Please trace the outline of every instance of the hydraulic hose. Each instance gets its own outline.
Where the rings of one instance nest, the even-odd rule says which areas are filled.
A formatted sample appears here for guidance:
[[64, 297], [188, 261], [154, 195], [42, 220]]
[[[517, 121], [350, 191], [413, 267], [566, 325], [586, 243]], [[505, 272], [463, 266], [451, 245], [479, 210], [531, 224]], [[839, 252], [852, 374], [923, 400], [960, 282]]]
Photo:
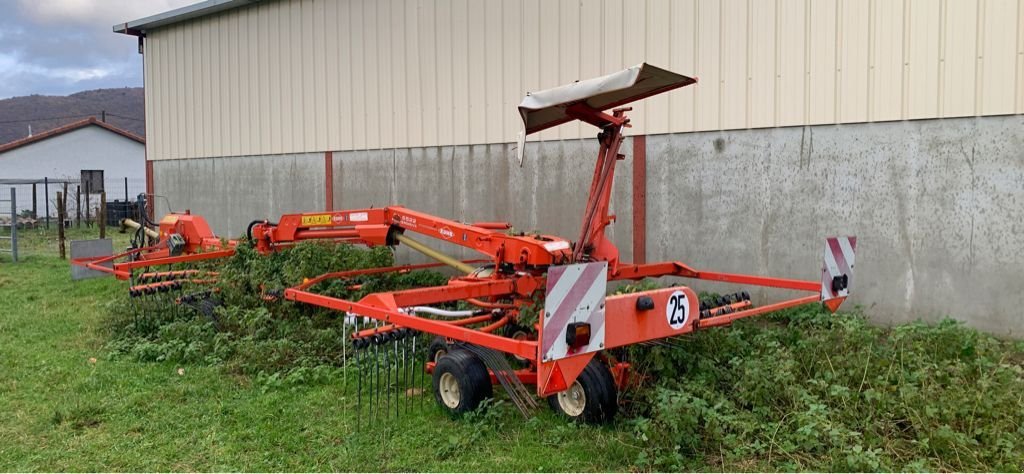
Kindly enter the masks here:
[[249, 223], [247, 227], [245, 236], [250, 243], [254, 244], [253, 240], [252, 231], [253, 227], [258, 224], [265, 224], [275, 226], [279, 224], [270, 222], [265, 219], [261, 220], [254, 220]]
[[409, 308], [409, 311], [415, 313], [425, 313], [447, 318], [460, 318], [469, 317], [475, 315], [478, 311], [468, 310], [448, 310], [427, 306], [416, 306]]
[[146, 227], [130, 218], [123, 218], [120, 223], [123, 232], [126, 228], [130, 228], [137, 231], [142, 230], [149, 238], [154, 239], [159, 238], [159, 233], [151, 228]]
[[472, 274], [475, 270], [475, 268], [452, 257], [433, 249], [414, 239], [403, 234], [399, 234], [395, 237], [400, 243], [404, 244], [417, 251], [444, 264], [452, 267], [466, 274]]

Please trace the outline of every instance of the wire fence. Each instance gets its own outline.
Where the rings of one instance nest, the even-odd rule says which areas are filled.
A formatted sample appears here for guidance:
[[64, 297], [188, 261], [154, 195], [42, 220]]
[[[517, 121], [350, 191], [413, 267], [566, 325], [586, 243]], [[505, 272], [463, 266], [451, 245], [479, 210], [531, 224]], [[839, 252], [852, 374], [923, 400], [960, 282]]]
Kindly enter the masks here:
[[4, 226], [2, 221], [0, 221], [0, 228], [4, 227], [8, 229], [7, 235], [0, 234], [0, 242], [5, 242], [9, 245], [0, 244], [0, 252], [10, 253], [14, 263], [18, 262], [18, 232], [17, 217], [18, 215], [16, 198], [17, 194], [13, 186], [10, 190], [9, 199], [0, 199], [0, 216], [6, 215], [8, 225]]
[[8, 225], [12, 221], [17, 221], [17, 227], [24, 229], [43, 227], [47, 229], [59, 224], [57, 194], [61, 192], [65, 199], [66, 218], [63, 227], [91, 227], [98, 224], [102, 207], [106, 208], [105, 223], [110, 226], [117, 226], [122, 218], [137, 216], [140, 208], [137, 196], [144, 191], [144, 182], [135, 182], [127, 177], [116, 179], [106, 179], [101, 185], [104, 189], [98, 191], [91, 189], [92, 183], [78, 179], [56, 178], [43, 177], [36, 179], [0, 179], [0, 185], [8, 185], [16, 198], [16, 209], [11, 213], [0, 213], [0, 225]]

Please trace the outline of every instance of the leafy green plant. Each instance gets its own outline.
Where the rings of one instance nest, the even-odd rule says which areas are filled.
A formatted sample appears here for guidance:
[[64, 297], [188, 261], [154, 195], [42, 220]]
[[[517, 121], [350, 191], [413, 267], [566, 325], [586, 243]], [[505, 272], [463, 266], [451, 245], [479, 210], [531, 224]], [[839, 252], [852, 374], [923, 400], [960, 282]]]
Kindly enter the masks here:
[[[624, 419], [611, 430], [621, 430], [635, 438], [634, 468], [656, 470], [814, 470], [847, 471], [1023, 470], [1024, 457], [1024, 343], [1001, 341], [947, 319], [937, 324], [914, 323], [888, 328], [874, 326], [858, 311], [833, 315], [813, 307], [802, 307], [684, 336], [666, 346], [629, 348], [621, 354], [640, 375], [640, 388], [620, 395], [629, 402]], [[122, 299], [108, 306], [108, 350], [124, 358], [142, 361], [219, 365], [245, 376], [262, 392], [292, 392], [341, 380], [345, 336], [338, 312], [261, 297], [328, 271], [393, 265], [391, 251], [322, 243], [306, 243], [266, 257], [244, 247], [220, 269], [217, 297], [225, 303], [212, 316], [155, 306], [139, 312]], [[460, 429], [432, 445], [435, 458], [445, 461], [504, 431], [511, 417], [501, 399], [459, 422]], [[444, 284], [446, 277], [434, 272], [410, 272], [327, 282], [314, 288], [321, 293], [357, 299], [371, 292]], [[558, 443], [576, 439], [585, 428], [567, 425], [545, 428], [549, 440]], [[616, 288], [617, 295], [661, 287], [650, 279]], [[524, 318], [535, 318], [543, 300], [538, 299], [533, 312], [524, 307]], [[63, 411], [53, 417], [57, 425], [74, 415]]]
[[[342, 313], [264, 296], [279, 295], [282, 290], [310, 278], [329, 272], [390, 266], [394, 264], [391, 250], [385, 247], [366, 249], [345, 244], [311, 241], [268, 255], [261, 255], [247, 245], [239, 245], [237, 253], [220, 266], [215, 298], [222, 302], [210, 316], [174, 305], [170, 299], [154, 302], [142, 303], [119, 299], [108, 306], [107, 328], [111, 336], [107, 346], [113, 353], [141, 361], [190, 363], [195, 364], [225, 364], [231, 372], [262, 377], [272, 386], [276, 383], [271, 377], [278, 373], [280, 380], [298, 380], [289, 373], [303, 374], [308, 370], [342, 365], [347, 335], [341, 323]], [[314, 289], [324, 294], [355, 299], [374, 292], [444, 284], [447, 278], [437, 272], [416, 271], [407, 273], [363, 276], [344, 281], [334, 280], [317, 285]]]
[[656, 360], [646, 365], [656, 384], [643, 395], [645, 408], [632, 423], [636, 436], [650, 443], [638, 463], [657, 469], [691, 469], [720, 464], [767, 470], [1020, 470], [1024, 465], [1024, 402], [1019, 395], [1024, 387], [1020, 348], [947, 320], [935, 325], [915, 323], [888, 330], [869, 325], [860, 313], [831, 315], [812, 307], [773, 314], [771, 326], [746, 322], [727, 328], [700, 332], [672, 351], [656, 349], [640, 357]]

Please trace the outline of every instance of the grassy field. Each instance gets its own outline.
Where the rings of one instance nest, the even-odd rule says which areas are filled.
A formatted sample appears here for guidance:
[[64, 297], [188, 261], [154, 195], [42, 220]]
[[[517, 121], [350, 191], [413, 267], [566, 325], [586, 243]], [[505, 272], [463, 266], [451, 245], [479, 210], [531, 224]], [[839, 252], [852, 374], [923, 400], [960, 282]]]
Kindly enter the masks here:
[[[396, 419], [356, 425], [354, 394], [339, 371], [327, 366], [270, 377], [248, 377], [219, 365], [175, 362], [139, 362], [109, 350], [109, 302], [118, 300], [125, 285], [109, 278], [70, 282], [68, 264], [55, 257], [56, 244], [50, 233], [25, 231], [20, 264], [0, 264], [0, 471], [626, 471], [660, 469], [735, 470], [1024, 470], [1024, 343], [999, 341], [954, 324], [906, 326], [889, 330], [872, 328], [855, 316], [824, 323], [815, 312], [766, 319], [702, 333], [677, 350], [656, 349], [646, 370], [663, 378], [646, 399], [654, 402], [607, 426], [575, 426], [543, 409], [527, 421], [506, 402], [460, 420], [450, 420], [429, 400], [416, 400], [409, 414]], [[116, 249], [124, 246], [124, 237], [114, 233]], [[88, 237], [88, 231], [74, 231], [76, 237]]]
[[368, 471], [389, 470], [471, 471], [630, 470], [639, 450], [629, 430], [615, 427], [576, 427], [542, 411], [530, 421], [504, 406], [473, 419], [453, 421], [440, 412], [430, 399], [414, 405], [410, 415], [394, 420], [355, 430], [354, 403], [337, 374], [299, 383], [271, 385], [225, 374], [221, 368], [112, 360], [102, 349], [105, 336], [100, 328], [106, 303], [125, 287], [111, 278], [71, 282], [67, 263], [54, 257], [56, 242], [46, 234], [25, 232], [20, 264], [0, 263], [0, 444], [0, 471], [309, 471]]

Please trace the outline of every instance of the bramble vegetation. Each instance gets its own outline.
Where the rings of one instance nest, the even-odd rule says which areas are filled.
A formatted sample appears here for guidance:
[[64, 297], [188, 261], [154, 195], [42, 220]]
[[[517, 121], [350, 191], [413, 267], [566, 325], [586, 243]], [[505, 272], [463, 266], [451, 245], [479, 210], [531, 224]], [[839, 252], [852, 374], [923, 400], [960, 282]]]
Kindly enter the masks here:
[[646, 359], [648, 373], [659, 381], [644, 392], [649, 408], [631, 422], [636, 435], [648, 446], [637, 461], [640, 465], [660, 470], [701, 470], [719, 467], [729, 470], [923, 471], [1018, 471], [1024, 468], [1024, 343], [1000, 341], [947, 319], [935, 325], [915, 323], [888, 329], [871, 326], [860, 313], [833, 314], [807, 308], [775, 314], [765, 322], [749, 321], [726, 329], [703, 331], [672, 350], [654, 348]]
[[[326, 367], [341, 367], [343, 360], [342, 345], [347, 343], [340, 313], [284, 300], [281, 296], [283, 289], [299, 284], [303, 279], [342, 269], [353, 270], [394, 265], [391, 250], [381, 247], [367, 250], [348, 245], [309, 241], [267, 256], [260, 255], [248, 246], [240, 246], [237, 253], [220, 268], [215, 292], [207, 298], [218, 303], [211, 314], [175, 307], [169, 297], [159, 298], [154, 302], [118, 299], [109, 306], [110, 317], [107, 324], [111, 337], [107, 347], [115, 354], [125, 355], [136, 361], [170, 361], [184, 363], [222, 364], [234, 373], [267, 377], [284, 377], [296, 369], [324, 371]], [[318, 285], [317, 290], [325, 294], [358, 299], [369, 293], [443, 284], [448, 279], [438, 272], [414, 271], [409, 273], [376, 275], [344, 280], [334, 280]], [[349, 290], [352, 284], [360, 285], [359, 289]]]

